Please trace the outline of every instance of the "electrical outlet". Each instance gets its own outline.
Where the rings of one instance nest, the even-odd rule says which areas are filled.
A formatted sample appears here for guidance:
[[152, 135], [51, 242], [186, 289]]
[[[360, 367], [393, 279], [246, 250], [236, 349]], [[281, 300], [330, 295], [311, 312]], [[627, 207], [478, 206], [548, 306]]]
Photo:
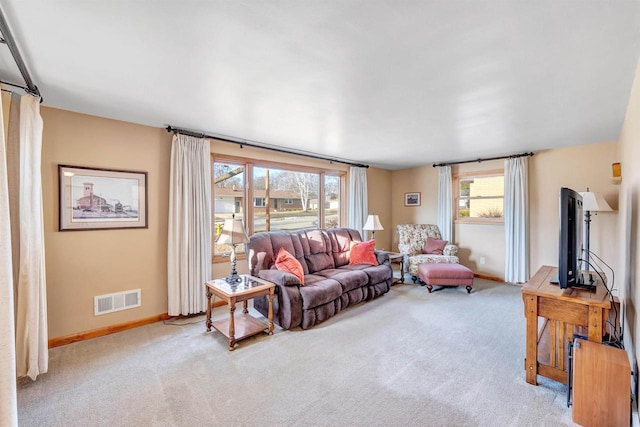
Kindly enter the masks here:
[[482, 265], [483, 265], [487, 262], [486, 261], [485, 257], [480, 257], [479, 259], [479, 263]]

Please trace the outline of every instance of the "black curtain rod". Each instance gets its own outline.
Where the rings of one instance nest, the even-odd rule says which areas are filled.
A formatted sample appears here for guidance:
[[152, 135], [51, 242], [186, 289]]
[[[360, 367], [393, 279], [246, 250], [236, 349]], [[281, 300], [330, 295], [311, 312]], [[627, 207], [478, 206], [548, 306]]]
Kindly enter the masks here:
[[453, 162], [448, 162], [435, 164], [431, 165], [434, 167], [447, 166], [459, 164], [480, 162], [494, 160], [507, 159], [523, 157], [528, 156], [532, 156], [536, 153], [530, 152], [521, 153], [521, 154], [501, 156], [488, 158], [480, 158], [473, 160], [469, 160]]
[[27, 86], [25, 87], [5, 82], [6, 84], [23, 89], [26, 92], [32, 95], [39, 97], [41, 102], [44, 100], [39, 90], [33, 81], [23, 60], [19, 50], [6, 21], [2, 10], [0, 7], [0, 32], [3, 34], [0, 43], [6, 44]]
[[253, 141], [242, 140], [218, 135], [212, 135], [174, 127], [169, 124], [166, 128], [167, 132], [171, 132], [201, 138], [214, 139], [239, 145], [242, 147], [245, 146], [269, 150], [282, 153], [302, 156], [315, 159], [344, 164], [356, 167], [367, 168], [370, 166], [369, 165], [346, 161], [334, 158], [326, 157], [314, 154], [283, 149], [275, 147], [258, 144]]

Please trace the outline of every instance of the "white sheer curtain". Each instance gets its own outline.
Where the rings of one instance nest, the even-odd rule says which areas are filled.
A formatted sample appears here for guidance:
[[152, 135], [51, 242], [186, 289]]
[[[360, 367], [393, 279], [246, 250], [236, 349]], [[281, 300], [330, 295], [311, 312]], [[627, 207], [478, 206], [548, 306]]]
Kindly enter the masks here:
[[524, 156], [516, 158], [505, 160], [505, 166], [504, 183], [505, 187], [504, 198], [504, 213], [506, 246], [505, 251], [505, 281], [513, 283], [525, 283], [529, 278], [529, 224], [528, 169], [528, 157]]
[[366, 168], [354, 167], [349, 168], [348, 195], [347, 227], [358, 230], [364, 239], [363, 229], [368, 213], [367, 179]]
[[18, 425], [17, 418], [16, 373], [14, 311], [14, 291], [12, 267], [11, 231], [9, 211], [9, 192], [7, 174], [7, 159], [2, 105], [0, 101], [0, 235], [4, 237], [0, 241], [0, 397], [0, 426], [9, 426], [13, 427]]
[[438, 191], [437, 222], [438, 227], [441, 233], [442, 239], [452, 242], [453, 240], [453, 224], [452, 201], [452, 183], [451, 166], [439, 166], [438, 169], [439, 174]]
[[48, 343], [44, 238], [41, 163], [43, 121], [40, 115], [40, 99], [28, 94], [20, 98], [20, 129], [19, 214], [19, 264], [17, 294], [15, 298], [17, 302], [16, 321], [16, 358], [17, 376], [28, 376], [34, 381], [39, 374], [48, 372]]
[[173, 136], [171, 158], [168, 239], [168, 314], [173, 316], [199, 313], [206, 310], [205, 282], [211, 279], [211, 246], [212, 242], [211, 225], [211, 157], [209, 140], [178, 134]]

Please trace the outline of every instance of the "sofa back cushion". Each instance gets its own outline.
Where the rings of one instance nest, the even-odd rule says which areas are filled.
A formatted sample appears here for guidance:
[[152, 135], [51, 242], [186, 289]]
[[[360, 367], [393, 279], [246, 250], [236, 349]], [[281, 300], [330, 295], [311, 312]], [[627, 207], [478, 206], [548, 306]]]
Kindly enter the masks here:
[[247, 257], [250, 273], [256, 277], [259, 271], [274, 268], [278, 251], [282, 248], [291, 254], [301, 264], [304, 274], [308, 274], [309, 270], [306, 261], [300, 235], [296, 233], [280, 232], [267, 232], [255, 234], [250, 237], [250, 242], [246, 245]]
[[358, 231], [354, 229], [342, 228], [334, 228], [327, 231], [331, 239], [332, 245], [332, 252], [336, 268], [349, 264], [350, 258], [350, 250], [352, 242], [361, 242], [362, 240]]
[[301, 242], [306, 262], [308, 267], [309, 273], [313, 274], [315, 272], [327, 269], [335, 268], [334, 258], [333, 260], [331, 242], [327, 231], [322, 229], [313, 229], [299, 232], [301, 237]]
[[422, 253], [424, 247], [428, 237], [440, 240], [441, 236], [438, 226], [434, 224], [399, 224], [396, 229], [397, 230], [399, 239], [398, 248], [401, 253], [411, 256]]
[[357, 230], [346, 228], [334, 228], [330, 229], [323, 229], [301, 230], [293, 232], [265, 232], [252, 235], [249, 242], [246, 246], [246, 250], [250, 273], [257, 276], [259, 271], [275, 268], [275, 263], [278, 251], [282, 248], [291, 254], [301, 264], [304, 274], [310, 274], [322, 270], [340, 267], [348, 264], [351, 242], [362, 242], [360, 234]]

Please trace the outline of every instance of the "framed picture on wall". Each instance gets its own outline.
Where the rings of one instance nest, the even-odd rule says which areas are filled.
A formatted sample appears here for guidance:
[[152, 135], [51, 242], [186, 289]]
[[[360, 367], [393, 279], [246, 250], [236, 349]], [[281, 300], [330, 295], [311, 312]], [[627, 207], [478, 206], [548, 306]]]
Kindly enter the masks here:
[[59, 165], [59, 231], [66, 231], [136, 228], [148, 228], [147, 219], [147, 172], [141, 172]]
[[421, 202], [421, 193], [419, 192], [411, 192], [409, 193], [405, 193], [405, 206], [420, 206]]

